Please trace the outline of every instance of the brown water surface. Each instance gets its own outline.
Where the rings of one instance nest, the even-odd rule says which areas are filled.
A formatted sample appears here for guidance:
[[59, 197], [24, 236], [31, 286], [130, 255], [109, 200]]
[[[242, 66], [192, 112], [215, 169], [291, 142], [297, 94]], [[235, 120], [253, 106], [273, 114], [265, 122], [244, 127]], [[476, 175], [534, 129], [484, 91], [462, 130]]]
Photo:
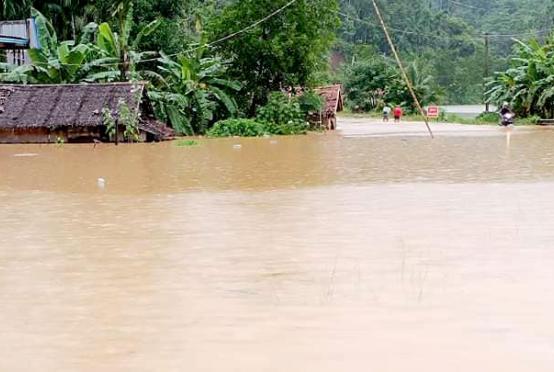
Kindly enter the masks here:
[[343, 122], [341, 133], [289, 138], [200, 140], [198, 146], [180, 147], [175, 143], [128, 145], [0, 146], [0, 371], [365, 371], [470, 371], [505, 372], [554, 370], [554, 133], [549, 130], [516, 128], [511, 134], [496, 128], [444, 127], [433, 142], [424, 136], [420, 126], [379, 126], [350, 121]]

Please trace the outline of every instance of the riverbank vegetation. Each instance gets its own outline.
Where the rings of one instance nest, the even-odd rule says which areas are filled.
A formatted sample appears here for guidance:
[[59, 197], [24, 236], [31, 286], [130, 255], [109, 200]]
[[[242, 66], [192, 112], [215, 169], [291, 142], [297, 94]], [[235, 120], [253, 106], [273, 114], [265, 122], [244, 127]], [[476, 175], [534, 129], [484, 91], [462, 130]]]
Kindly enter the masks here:
[[[294, 88], [340, 83], [344, 86], [348, 109], [357, 112], [379, 111], [385, 103], [402, 105], [408, 113], [415, 112], [415, 107], [368, 0], [129, 0], [6, 0], [1, 3], [0, 12], [3, 19], [19, 19], [35, 15], [40, 32], [42, 49], [30, 51], [31, 64], [18, 67], [1, 64], [3, 82], [53, 84], [107, 82], [140, 80], [149, 82], [148, 89], [157, 117], [170, 125], [180, 134], [234, 135], [238, 133], [284, 134], [305, 133], [308, 120], [322, 105], [301, 95], [295, 98]], [[485, 57], [485, 34], [490, 32], [490, 71], [502, 71], [487, 85], [488, 97], [493, 102], [510, 100], [520, 115], [554, 116], [554, 106], [550, 103], [553, 92], [550, 69], [551, 40], [541, 45], [552, 26], [551, 1], [523, 0], [517, 4], [510, 0], [491, 0], [485, 4], [478, 0], [454, 2], [435, 0], [394, 0], [381, 3], [383, 14], [422, 104], [458, 104], [482, 102], [484, 93]], [[536, 35], [538, 42], [517, 42], [516, 55], [510, 56], [513, 40], [518, 34], [523, 41]]]
[[[244, 118], [250, 118], [261, 124], [263, 134], [298, 134], [307, 132], [310, 109], [318, 110], [323, 106], [306, 108], [307, 101], [299, 96], [281, 93], [292, 87], [311, 87], [320, 82], [316, 76], [328, 68], [328, 55], [334, 43], [340, 23], [337, 0], [288, 1], [283, 0], [205, 1], [153, 0], [93, 1], [76, 1], [52, 2], [49, 7], [42, 2], [4, 3], [4, 15], [13, 18], [34, 15], [39, 29], [41, 50], [30, 50], [31, 64], [20, 66], [1, 65], [3, 71], [0, 76], [3, 82], [41, 84], [98, 83], [139, 80], [149, 82], [148, 91], [158, 117], [183, 135], [232, 133], [235, 128], [249, 122]], [[245, 124], [245, 134], [252, 126]]]
[[[476, 0], [447, 1], [443, 0], [393, 0], [380, 3], [383, 15], [406, 66], [416, 65], [418, 71], [434, 94], [428, 101], [423, 96], [424, 103], [451, 104], [472, 104], [483, 102], [484, 91], [483, 78], [486, 73], [486, 51], [485, 44], [486, 34], [489, 33], [489, 72], [504, 71], [508, 66], [515, 38], [526, 40], [534, 36], [542, 39], [552, 31], [554, 3], [550, 0], [492, 0], [488, 1]], [[383, 89], [382, 73], [376, 73], [376, 81], [366, 74], [369, 82], [374, 83], [363, 93], [370, 96], [371, 106], [376, 95], [380, 100], [393, 99], [393, 103], [402, 104], [403, 97], [388, 97], [396, 87], [395, 77], [399, 76], [391, 57], [390, 48], [377, 21], [370, 0], [346, 0], [341, 2], [342, 6], [341, 17], [343, 21], [333, 59], [333, 66], [344, 66], [335, 70], [347, 86], [346, 96], [350, 97], [348, 85], [355, 85], [352, 89], [357, 92], [356, 77], [368, 64], [382, 71], [382, 65], [388, 65], [386, 78], [394, 80], [385, 86], [390, 89]], [[356, 102], [350, 102], [350, 107], [361, 106]], [[352, 74], [352, 70], [359, 73]]]
[[488, 89], [487, 94], [488, 100], [495, 103], [508, 102], [517, 114], [522, 117], [531, 117], [535, 116], [550, 119], [554, 118], [554, 36], [550, 36], [543, 44], [534, 39], [527, 43], [519, 41], [510, 62], [510, 66], [506, 71], [497, 73], [494, 78], [489, 81], [487, 85]]

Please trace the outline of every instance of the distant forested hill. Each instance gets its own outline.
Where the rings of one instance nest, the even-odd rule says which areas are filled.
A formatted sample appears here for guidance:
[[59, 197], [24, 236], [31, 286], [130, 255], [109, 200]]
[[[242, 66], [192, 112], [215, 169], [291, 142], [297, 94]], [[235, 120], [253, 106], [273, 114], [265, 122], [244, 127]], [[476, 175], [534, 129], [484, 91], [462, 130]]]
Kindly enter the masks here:
[[[554, 0], [388, 0], [379, 2], [394, 39], [407, 62], [417, 60], [423, 67], [424, 72], [433, 76], [434, 85], [443, 93], [443, 101], [453, 103], [466, 103], [477, 102], [482, 99], [482, 82], [484, 74], [484, 34], [490, 32], [491, 70], [504, 69], [508, 55], [514, 42], [511, 38], [526, 39], [535, 36], [542, 38], [548, 36], [553, 25], [554, 11]], [[357, 58], [368, 58], [368, 47], [375, 53], [388, 55], [390, 51], [374, 14], [371, 0], [340, 0], [342, 12], [343, 25], [340, 33], [339, 50], [345, 60], [351, 62]]]

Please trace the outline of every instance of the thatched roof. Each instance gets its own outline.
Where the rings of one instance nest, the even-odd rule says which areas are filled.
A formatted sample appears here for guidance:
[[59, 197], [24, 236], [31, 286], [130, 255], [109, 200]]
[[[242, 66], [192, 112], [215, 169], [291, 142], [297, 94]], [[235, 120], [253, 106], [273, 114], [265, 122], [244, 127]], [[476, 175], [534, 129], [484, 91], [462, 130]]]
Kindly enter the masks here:
[[[107, 108], [115, 113], [120, 99], [124, 100], [132, 112], [138, 115], [141, 114], [141, 105], [145, 88], [145, 83], [113, 83], [111, 84], [64, 85], [0, 85], [0, 129], [31, 128], [46, 128], [53, 129], [61, 127], [90, 127], [103, 125], [102, 109]], [[151, 121], [151, 118], [141, 118], [147, 121]]]
[[343, 111], [343, 105], [342, 86], [339, 84], [335, 85], [315, 88], [315, 92], [318, 94], [324, 99], [324, 104], [323, 113], [327, 116], [335, 116], [337, 112]]

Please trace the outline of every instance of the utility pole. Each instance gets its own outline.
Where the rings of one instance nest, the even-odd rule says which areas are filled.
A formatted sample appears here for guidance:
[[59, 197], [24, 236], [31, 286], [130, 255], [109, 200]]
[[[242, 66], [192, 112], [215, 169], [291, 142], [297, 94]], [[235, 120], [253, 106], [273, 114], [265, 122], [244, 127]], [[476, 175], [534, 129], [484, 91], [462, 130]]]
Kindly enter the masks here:
[[431, 138], [435, 138], [429, 124], [428, 118], [419, 101], [416, 94], [412, 84], [401, 61], [400, 57], [389, 33], [376, 1], [377, 0], [372, 0], [373, 5], [377, 16], [383, 29], [386, 38], [398, 65], [402, 75], [407, 85], [409, 91], [415, 103], [418, 110], [422, 116], [425, 122], [426, 126]]
[[[489, 45], [489, 39], [490, 35], [488, 32], [484, 34], [485, 40], [485, 73], [484, 77], [485, 81], [484, 86], [484, 92], [485, 94], [486, 88], [486, 81], [489, 77], [490, 76]], [[490, 107], [490, 106], [485, 96], [486, 95], [484, 95], [486, 110], [485, 110], [488, 114]]]
[[[119, 117], [115, 120], [115, 145], [118, 146], [119, 142]], [[118, 112], [118, 117], [119, 115], [119, 113]]]

